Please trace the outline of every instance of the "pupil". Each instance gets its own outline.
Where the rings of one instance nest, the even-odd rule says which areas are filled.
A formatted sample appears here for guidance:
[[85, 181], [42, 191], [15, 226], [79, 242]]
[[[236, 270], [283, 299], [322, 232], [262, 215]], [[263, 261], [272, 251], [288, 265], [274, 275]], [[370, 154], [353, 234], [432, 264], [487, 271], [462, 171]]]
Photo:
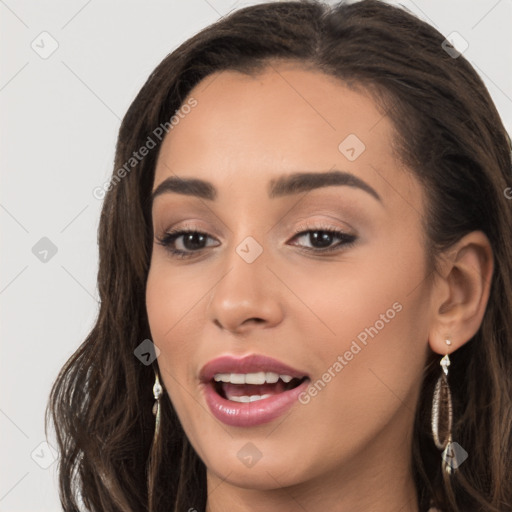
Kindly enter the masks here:
[[187, 235], [186, 235], [184, 239], [184, 244], [186, 248], [191, 250], [199, 248], [202, 248], [202, 242], [204, 242], [204, 235], [203, 235], [199, 233], [191, 233]]
[[[318, 244], [316, 245], [322, 247], [326, 247], [329, 246], [332, 242], [332, 234], [325, 231], [316, 231], [311, 234], [311, 235], [314, 242], [313, 245]], [[319, 233], [322, 236], [318, 236]]]

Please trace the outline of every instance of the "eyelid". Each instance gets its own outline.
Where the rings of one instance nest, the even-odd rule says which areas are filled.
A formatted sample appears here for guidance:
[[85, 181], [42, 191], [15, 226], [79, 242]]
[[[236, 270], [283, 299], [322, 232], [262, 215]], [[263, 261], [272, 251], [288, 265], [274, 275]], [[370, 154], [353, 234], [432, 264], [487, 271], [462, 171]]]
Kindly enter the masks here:
[[312, 221], [301, 224], [294, 229], [295, 234], [298, 234], [304, 231], [332, 231], [341, 232], [347, 235], [351, 235], [358, 236], [354, 229], [348, 229], [323, 222], [320, 220], [318, 221]]
[[216, 238], [220, 240], [222, 237], [216, 228], [210, 225], [206, 226], [200, 219], [189, 219], [182, 222], [178, 222], [170, 223], [165, 229], [161, 229], [160, 232], [164, 235], [170, 232], [185, 231], [194, 231], [201, 232], [207, 234], [211, 237]]

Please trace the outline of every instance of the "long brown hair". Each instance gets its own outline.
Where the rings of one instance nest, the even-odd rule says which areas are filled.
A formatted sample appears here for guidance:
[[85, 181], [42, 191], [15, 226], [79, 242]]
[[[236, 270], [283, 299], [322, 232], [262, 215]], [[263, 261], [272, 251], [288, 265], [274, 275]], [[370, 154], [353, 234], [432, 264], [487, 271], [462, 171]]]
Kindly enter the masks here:
[[[114, 172], [125, 166], [138, 148], [179, 109], [192, 88], [211, 73], [230, 69], [252, 74], [281, 59], [290, 59], [338, 78], [353, 87], [369, 92], [394, 125], [396, 156], [422, 181], [428, 202], [425, 225], [434, 264], [436, 255], [472, 230], [482, 230], [489, 238], [495, 256], [491, 294], [479, 333], [451, 356], [450, 381], [453, 399], [453, 437], [470, 455], [450, 479], [442, 475], [440, 454], [430, 434], [430, 409], [434, 384], [439, 372], [438, 360], [427, 360], [415, 421], [412, 459], [420, 510], [427, 510], [430, 499], [444, 511], [512, 511], [512, 203], [504, 192], [512, 183], [511, 150], [501, 119], [481, 79], [462, 55], [454, 59], [442, 46], [444, 35], [406, 11], [375, 0], [332, 6], [309, 0], [255, 5], [237, 10], [198, 33], [166, 57], [155, 69], [131, 105], [122, 122], [117, 143]], [[145, 306], [145, 288], [152, 248], [150, 197], [160, 140], [156, 148], [114, 182], [105, 196], [99, 228], [99, 262], [98, 285], [101, 304], [96, 323], [82, 345], [63, 367], [52, 389], [45, 421], [53, 420], [60, 452], [59, 481], [61, 501], [65, 511], [79, 510], [80, 504], [95, 512], [148, 510], [147, 469], [154, 428], [153, 397], [154, 367], [142, 364], [134, 355], [135, 347], [151, 336]], [[170, 400], [163, 400], [161, 441], [157, 447], [158, 460], [152, 459], [154, 510], [204, 510], [206, 502], [206, 469], [186, 438]]]

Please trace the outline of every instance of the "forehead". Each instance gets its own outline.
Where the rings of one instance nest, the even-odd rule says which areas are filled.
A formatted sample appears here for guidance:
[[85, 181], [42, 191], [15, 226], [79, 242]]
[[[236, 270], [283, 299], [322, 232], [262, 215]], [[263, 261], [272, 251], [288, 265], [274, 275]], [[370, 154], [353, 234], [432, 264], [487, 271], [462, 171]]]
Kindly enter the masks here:
[[[214, 181], [218, 174], [236, 176], [245, 173], [249, 176], [260, 176], [276, 170], [320, 167], [328, 169], [337, 164], [355, 168], [355, 162], [385, 161], [393, 158], [390, 150], [393, 134], [391, 122], [369, 95], [362, 91], [353, 90], [340, 80], [324, 73], [295, 64], [274, 64], [251, 76], [234, 71], [224, 71], [210, 75], [194, 87], [187, 97], [196, 99], [197, 105], [186, 114], [181, 116], [179, 123], [167, 134], [161, 148], [155, 178], [156, 184], [172, 172], [194, 175], [201, 173], [202, 177]], [[356, 151], [361, 153], [356, 161], [349, 160], [343, 152], [343, 144], [346, 140], [357, 143]]]

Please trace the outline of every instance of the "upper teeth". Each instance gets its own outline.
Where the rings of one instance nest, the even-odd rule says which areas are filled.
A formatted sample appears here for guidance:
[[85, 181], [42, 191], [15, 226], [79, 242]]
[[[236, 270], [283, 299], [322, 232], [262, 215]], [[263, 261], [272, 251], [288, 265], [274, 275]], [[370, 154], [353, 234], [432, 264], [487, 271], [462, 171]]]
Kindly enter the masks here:
[[291, 381], [294, 377], [287, 375], [282, 375], [272, 372], [257, 372], [255, 373], [240, 374], [230, 373], [219, 373], [214, 375], [214, 380], [228, 383], [239, 384], [256, 384], [275, 383], [280, 379], [287, 383]]

